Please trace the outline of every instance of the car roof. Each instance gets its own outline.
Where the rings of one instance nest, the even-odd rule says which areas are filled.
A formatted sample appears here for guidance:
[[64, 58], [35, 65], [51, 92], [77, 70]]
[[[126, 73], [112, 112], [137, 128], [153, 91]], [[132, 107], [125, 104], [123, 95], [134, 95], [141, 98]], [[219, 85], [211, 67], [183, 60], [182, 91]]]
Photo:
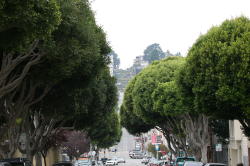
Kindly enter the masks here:
[[7, 162], [11, 163], [16, 162], [26, 162], [26, 161], [30, 162], [31, 161], [26, 158], [6, 158], [8, 159], [4, 159], [0, 160], [0, 162]]
[[52, 164], [55, 165], [70, 165], [68, 164], [74, 165], [72, 164], [74, 163], [70, 162], [64, 161], [66, 162], [59, 162]]
[[221, 163], [206, 163], [206, 165], [218, 165], [225, 166], [227, 164]]
[[185, 161], [184, 164], [186, 166], [186, 165], [189, 166], [201, 166], [204, 164], [202, 162], [192, 161]]

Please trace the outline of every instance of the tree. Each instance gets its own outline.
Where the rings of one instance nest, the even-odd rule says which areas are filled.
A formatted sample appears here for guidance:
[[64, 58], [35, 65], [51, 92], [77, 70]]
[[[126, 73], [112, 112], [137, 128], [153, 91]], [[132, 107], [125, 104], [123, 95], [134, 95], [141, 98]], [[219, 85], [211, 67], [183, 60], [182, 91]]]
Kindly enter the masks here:
[[[174, 154], [178, 154], [178, 151], [182, 149], [187, 153], [195, 154], [198, 159], [202, 158], [203, 161], [206, 162], [206, 156], [209, 136], [208, 129], [208, 118], [203, 114], [197, 114], [192, 107], [185, 104], [185, 98], [182, 97], [177, 85], [176, 80], [180, 70], [185, 62], [183, 57], [169, 57], [163, 60], [154, 62], [148, 67], [141, 71], [129, 84], [125, 94], [122, 108], [131, 115], [134, 114], [143, 120], [138, 124], [142, 124], [144, 123], [155, 127], [163, 133], [168, 142], [169, 148]], [[127, 126], [128, 128], [132, 128], [133, 132], [141, 132], [143, 128], [140, 128], [131, 126]], [[132, 118], [128, 119], [123, 118], [129, 121], [122, 124], [129, 124], [134, 121]], [[189, 146], [185, 145], [188, 141]], [[125, 111], [121, 111], [122, 114]]]
[[116, 144], [120, 141], [121, 135], [122, 135], [120, 122], [118, 114], [115, 111], [108, 113], [103, 117], [97, 118], [94, 123], [86, 129], [87, 133], [91, 140], [91, 144], [92, 143], [97, 146], [98, 150], [100, 148], [108, 148]]
[[[161, 82], [170, 81], [175, 74], [177, 68], [178, 60], [182, 61], [181, 58], [174, 57], [170, 57], [161, 61], [157, 61], [145, 69], [132, 80], [130, 82], [127, 87], [125, 92], [123, 104], [121, 110], [121, 115], [122, 123], [130, 132], [135, 134], [147, 131], [152, 128], [155, 127], [163, 133], [169, 144], [169, 147], [172, 152], [177, 154], [177, 152], [180, 148], [185, 149], [186, 143], [185, 137], [181, 136], [182, 131], [179, 124], [180, 120], [172, 117], [163, 115], [162, 113], [155, 110], [154, 105], [153, 97], [154, 91]], [[127, 114], [133, 117], [127, 119], [126, 114]]]
[[250, 80], [250, 46], [249, 48], [250, 40], [249, 36], [250, 30], [250, 22], [248, 18], [242, 16], [234, 19], [224, 21], [220, 26], [213, 27], [204, 35], [200, 36], [189, 51], [188, 53], [187, 62], [180, 75], [179, 84], [182, 94], [188, 99], [188, 103], [192, 105], [197, 112], [204, 113], [217, 119], [238, 119], [241, 123], [247, 136], [250, 136], [250, 118], [249, 114], [250, 96], [249, 90]]
[[57, 27], [60, 22], [60, 15], [58, 3], [54, 0], [48, 1], [35, 1], [29, 0], [21, 1], [23, 0], [12, 1], [2, 0], [0, 3], [0, 63], [1, 70], [0, 73], [0, 98], [14, 90], [20, 85], [23, 80], [30, 70], [32, 66], [36, 65], [44, 55], [42, 52], [38, 53], [36, 49], [37, 45], [43, 40], [46, 40]]
[[[59, 1], [60, 13], [62, 21], [57, 29], [50, 36], [34, 46], [35, 53], [44, 55], [41, 62], [33, 67], [28, 76], [21, 80], [19, 86], [10, 93], [1, 99], [1, 109], [5, 111], [0, 112], [1, 119], [3, 119], [1, 127], [4, 134], [1, 135], [1, 139], [9, 139], [11, 148], [10, 152], [14, 152], [18, 142], [20, 133], [25, 132], [27, 138], [26, 147], [19, 147], [19, 149], [31, 159], [34, 154], [41, 151], [44, 146], [43, 142], [53, 133], [55, 129], [62, 126], [64, 122], [77, 115], [78, 111], [84, 112], [87, 109], [79, 110], [79, 105], [86, 104], [80, 108], [88, 107], [88, 103], [80, 103], [80, 97], [88, 98], [82, 94], [88, 90], [88, 86], [93, 82], [98, 82], [102, 71], [106, 69], [108, 62], [107, 54], [111, 51], [106, 41], [105, 35], [100, 27], [95, 24], [94, 16], [87, 1]], [[112, 107], [110, 103], [107, 102], [106, 108]], [[76, 113], [67, 117], [72, 111]], [[102, 76], [102, 82], [105, 82], [105, 78]], [[114, 81], [111, 85], [115, 86]], [[106, 88], [111, 91], [111, 88]], [[111, 103], [116, 101], [115, 99]]]
[[68, 133], [67, 131], [65, 138], [66, 136], [67, 141], [63, 142], [61, 146], [63, 149], [64, 153], [67, 153], [70, 158], [76, 158], [76, 159], [80, 157], [80, 155], [84, 153], [89, 152], [90, 148], [90, 140], [87, 135], [86, 133], [79, 131], [69, 131]]
[[126, 89], [124, 96], [123, 103], [121, 106], [120, 113], [121, 121], [121, 125], [127, 129], [129, 133], [135, 135], [146, 132], [155, 127], [153, 126], [155, 125], [145, 123], [141, 117], [135, 114], [134, 109], [133, 110], [134, 105], [132, 96], [132, 92], [134, 84], [136, 80], [136, 77], [129, 82], [129, 84]]
[[143, 59], [146, 61], [148, 61], [150, 63], [154, 62], [153, 61], [162, 59], [166, 56], [165, 55], [161, 48], [159, 44], [155, 43], [156, 44], [152, 44], [147, 47], [144, 51]]
[[217, 136], [219, 141], [225, 144], [228, 144], [229, 142], [229, 121], [227, 120], [216, 119], [212, 119], [209, 124], [211, 127], [213, 133]]

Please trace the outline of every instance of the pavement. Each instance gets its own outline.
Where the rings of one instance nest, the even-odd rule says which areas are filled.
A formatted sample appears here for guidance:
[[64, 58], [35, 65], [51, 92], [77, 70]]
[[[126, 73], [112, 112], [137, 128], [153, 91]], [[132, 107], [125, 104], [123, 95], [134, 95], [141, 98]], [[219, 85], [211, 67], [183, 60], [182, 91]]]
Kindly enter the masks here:
[[100, 152], [99, 157], [101, 158], [105, 156], [105, 157], [110, 158], [116, 157], [120, 157], [125, 159], [126, 163], [119, 163], [118, 166], [146, 166], [143, 164], [141, 164], [142, 159], [131, 159], [129, 156], [129, 151], [133, 150], [135, 146], [135, 137], [131, 135], [123, 128], [122, 130], [123, 132], [121, 139], [121, 140], [117, 146], [116, 144], [115, 148], [118, 150], [115, 152], [113, 152], [106, 150], [104, 154], [104, 151]]

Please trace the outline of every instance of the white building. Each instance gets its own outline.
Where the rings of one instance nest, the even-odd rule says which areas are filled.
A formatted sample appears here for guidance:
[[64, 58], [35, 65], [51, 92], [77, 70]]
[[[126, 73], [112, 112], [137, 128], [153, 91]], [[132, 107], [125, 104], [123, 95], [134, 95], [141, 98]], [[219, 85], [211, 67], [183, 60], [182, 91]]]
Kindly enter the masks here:
[[149, 63], [148, 62], [143, 60], [143, 56], [137, 56], [134, 60], [134, 65], [133, 63], [134, 69], [134, 73], [137, 74], [143, 69], [149, 65]]
[[248, 139], [243, 133], [241, 129], [241, 125], [239, 121], [237, 120], [230, 120], [229, 123], [230, 142], [229, 144], [228, 151], [229, 155], [228, 153], [229, 158], [228, 160], [229, 166], [235, 166], [240, 163], [243, 163], [244, 166], [249, 166], [250, 154], [249, 156], [250, 150], [250, 143], [248, 140]]
[[113, 55], [111, 54], [109, 54], [110, 60], [109, 69], [111, 77], [112, 76], [114, 76], [114, 66]]

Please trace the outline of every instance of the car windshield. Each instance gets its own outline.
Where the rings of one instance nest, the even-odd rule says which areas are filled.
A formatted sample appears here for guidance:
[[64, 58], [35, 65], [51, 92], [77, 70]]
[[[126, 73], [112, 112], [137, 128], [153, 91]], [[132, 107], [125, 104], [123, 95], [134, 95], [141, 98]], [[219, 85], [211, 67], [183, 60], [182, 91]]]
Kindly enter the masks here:
[[54, 164], [54, 166], [72, 166], [71, 163], [56, 163], [58, 164]]
[[193, 158], [177, 158], [176, 162], [180, 162], [189, 161], [195, 161], [195, 159]]
[[10, 162], [11, 166], [24, 166], [24, 163], [22, 162], [11, 162], [11, 164]]
[[88, 160], [78, 160], [78, 163], [90, 163], [92, 161]]

